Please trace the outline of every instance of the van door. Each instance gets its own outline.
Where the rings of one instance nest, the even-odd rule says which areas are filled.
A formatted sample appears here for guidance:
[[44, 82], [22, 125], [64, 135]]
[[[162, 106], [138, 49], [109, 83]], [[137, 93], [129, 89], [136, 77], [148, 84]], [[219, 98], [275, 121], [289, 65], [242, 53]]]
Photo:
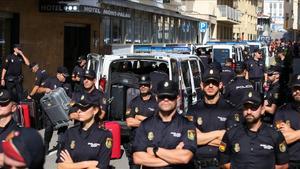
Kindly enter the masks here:
[[[193, 99], [193, 91], [194, 93], [193, 89], [192, 85], [194, 85], [193, 82], [191, 70], [188, 60], [183, 60], [185, 61], [181, 61], [182, 76], [183, 76], [182, 78], [185, 86], [184, 93], [183, 97], [185, 97], [182, 99], [187, 99], [188, 105], [191, 105], [193, 100], [192, 97]], [[185, 107], [186, 108], [187, 108], [186, 104]]]
[[199, 98], [197, 98], [197, 93], [200, 93], [201, 91], [200, 85], [201, 79], [201, 75], [200, 68], [198, 60], [194, 59], [190, 59], [192, 60], [189, 60], [190, 66], [191, 77], [193, 78], [191, 78], [192, 86], [191, 84], [192, 88], [192, 104], [196, 104]]
[[98, 55], [100, 54], [91, 53], [87, 55], [87, 69], [89, 69], [90, 71], [90, 69], [95, 71], [96, 75], [96, 81], [95, 85], [97, 89], [99, 86], [99, 82], [102, 77], [103, 67], [103, 60], [104, 56]]

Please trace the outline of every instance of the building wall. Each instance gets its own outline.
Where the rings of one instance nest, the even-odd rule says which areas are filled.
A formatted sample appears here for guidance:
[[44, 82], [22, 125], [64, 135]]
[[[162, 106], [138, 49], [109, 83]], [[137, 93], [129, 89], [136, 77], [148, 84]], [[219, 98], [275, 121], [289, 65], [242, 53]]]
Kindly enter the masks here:
[[233, 26], [233, 31], [234, 37], [235, 39], [252, 40], [256, 40], [257, 34], [257, 29], [256, 31], [257, 25], [257, 0], [237, 0], [235, 1], [237, 4], [237, 11], [238, 9], [241, 13], [241, 15], [240, 19], [241, 23]]
[[[91, 52], [99, 52], [100, 47], [104, 45], [101, 44], [93, 45], [94, 39], [95, 38], [101, 39], [100, 30], [100, 16], [91, 16], [70, 14], [58, 13], [39, 13], [39, 0], [0, 0], [0, 12], [11, 12], [20, 14], [20, 43], [22, 44], [25, 55], [32, 61], [36, 61], [51, 74], [55, 74], [57, 66], [63, 65], [64, 49], [64, 25], [72, 23], [73, 24], [90, 24], [91, 28]], [[24, 82], [25, 89], [31, 90], [32, 85], [34, 80], [34, 75], [28, 69], [24, 67], [23, 72], [25, 77]], [[99, 43], [103, 43], [100, 39]]]
[[284, 17], [286, 16], [285, 11], [286, 11], [285, 6], [286, 1], [284, 0], [265, 0], [264, 3], [264, 15], [272, 16], [271, 17], [271, 29], [274, 31], [281, 31], [284, 27], [283, 28], [284, 22]]

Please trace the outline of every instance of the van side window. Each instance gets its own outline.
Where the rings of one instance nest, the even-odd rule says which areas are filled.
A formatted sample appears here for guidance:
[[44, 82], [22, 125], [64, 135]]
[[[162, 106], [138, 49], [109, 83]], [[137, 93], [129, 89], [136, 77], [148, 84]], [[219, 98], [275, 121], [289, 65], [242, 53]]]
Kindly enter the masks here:
[[196, 60], [190, 60], [190, 64], [194, 80], [194, 85], [196, 88], [200, 86], [200, 79], [201, 81], [200, 77], [200, 73], [197, 62]]
[[184, 61], [181, 63], [182, 67], [182, 72], [185, 86], [187, 87], [185, 88], [189, 88], [191, 87], [190, 80], [191, 82], [190, 78], [191, 80], [189, 68], [188, 61]]
[[177, 61], [172, 59], [171, 62], [172, 77], [172, 80], [177, 83], [179, 81], [178, 76], [179, 78], [178, 69]]

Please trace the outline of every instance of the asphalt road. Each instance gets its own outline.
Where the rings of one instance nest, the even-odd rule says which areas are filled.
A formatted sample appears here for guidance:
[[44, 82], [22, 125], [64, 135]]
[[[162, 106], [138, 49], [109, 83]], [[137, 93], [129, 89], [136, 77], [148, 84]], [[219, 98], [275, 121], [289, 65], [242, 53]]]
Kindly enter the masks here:
[[[117, 160], [112, 160], [110, 161], [110, 165], [115, 169], [129, 169], [127, 157], [126, 156], [124, 152], [123, 155], [121, 159]], [[54, 151], [47, 155], [46, 157], [46, 161], [44, 167], [44, 169], [53, 169], [57, 168], [56, 162], [56, 152], [58, 151]], [[54, 132], [50, 145], [50, 150], [56, 143], [57, 137], [57, 133], [55, 132]], [[44, 130], [41, 130], [39, 131], [42, 136], [44, 135]], [[123, 147], [122, 148], [124, 151]]]

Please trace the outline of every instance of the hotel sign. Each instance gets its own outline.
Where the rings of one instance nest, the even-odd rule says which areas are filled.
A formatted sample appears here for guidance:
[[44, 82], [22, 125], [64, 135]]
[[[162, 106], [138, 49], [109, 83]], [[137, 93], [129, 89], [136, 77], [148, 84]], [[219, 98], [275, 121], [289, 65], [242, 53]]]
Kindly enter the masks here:
[[85, 13], [103, 15], [126, 18], [131, 18], [131, 13], [126, 11], [121, 10], [124, 8], [116, 9], [111, 9], [103, 7], [93, 6], [88, 5], [80, 3], [79, 1], [75, 1], [71, 0], [67, 1], [49, 0], [40, 0], [40, 4], [39, 6], [40, 12], [44, 12], [71, 13]]

